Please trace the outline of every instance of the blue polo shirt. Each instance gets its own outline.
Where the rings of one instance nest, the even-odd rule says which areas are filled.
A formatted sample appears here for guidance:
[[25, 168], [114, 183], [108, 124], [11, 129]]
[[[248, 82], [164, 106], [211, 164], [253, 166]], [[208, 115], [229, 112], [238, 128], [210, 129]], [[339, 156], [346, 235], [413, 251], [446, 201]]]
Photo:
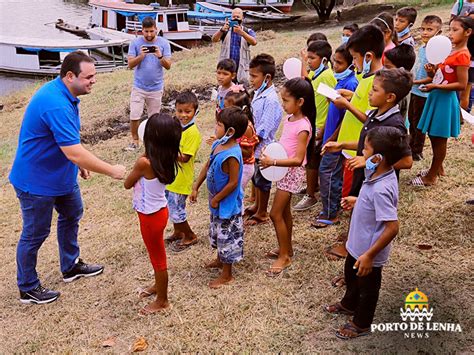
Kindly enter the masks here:
[[13, 186], [21, 190], [35, 195], [52, 196], [59, 196], [71, 193], [77, 184], [78, 167], [65, 156], [59, 147], [80, 144], [80, 131], [79, 100], [72, 95], [59, 77], [44, 85], [35, 93], [26, 109], [20, 131], [17, 152], [9, 178]]
[[[164, 72], [160, 61], [154, 53], [148, 53], [140, 63], [135, 67], [134, 80], [134, 85], [135, 87], [148, 92], [163, 90], [164, 84]], [[158, 47], [165, 58], [171, 58], [171, 48], [168, 40], [158, 35], [152, 42], [148, 42], [142, 37], [133, 40], [129, 47], [128, 55], [132, 57], [136, 57], [140, 54], [142, 46], [154, 46]]]

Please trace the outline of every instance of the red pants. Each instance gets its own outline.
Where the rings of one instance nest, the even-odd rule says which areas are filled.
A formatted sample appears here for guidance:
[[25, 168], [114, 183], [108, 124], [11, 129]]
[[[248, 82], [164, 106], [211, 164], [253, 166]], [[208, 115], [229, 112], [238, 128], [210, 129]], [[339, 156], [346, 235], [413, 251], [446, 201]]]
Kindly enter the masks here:
[[146, 247], [148, 251], [151, 262], [155, 272], [163, 271], [167, 270], [167, 261], [164, 240], [164, 230], [166, 227], [168, 219], [168, 208], [166, 207], [152, 214], [144, 214], [137, 212], [139, 217], [141, 233]]
[[343, 163], [343, 182], [342, 193], [342, 197], [346, 197], [350, 194], [349, 193], [351, 190], [353, 175], [353, 171], [352, 171], [347, 168], [347, 159], [345, 159]]

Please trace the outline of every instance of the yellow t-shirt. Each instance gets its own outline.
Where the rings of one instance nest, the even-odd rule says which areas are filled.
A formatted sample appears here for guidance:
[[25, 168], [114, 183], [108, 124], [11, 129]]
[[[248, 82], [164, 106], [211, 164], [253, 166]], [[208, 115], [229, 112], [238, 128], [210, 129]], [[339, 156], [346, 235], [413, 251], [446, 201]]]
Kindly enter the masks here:
[[315, 94], [316, 114], [316, 128], [320, 129], [324, 128], [328, 113], [329, 105], [329, 100], [324, 96], [316, 93], [320, 83], [323, 83], [327, 85], [332, 88], [336, 87], [337, 82], [331, 69], [332, 68], [327, 68], [313, 80], [314, 71], [310, 71], [308, 78], [312, 81], [313, 89]]
[[166, 187], [168, 191], [184, 195], [190, 195], [192, 191], [192, 186], [194, 179], [194, 165], [195, 157], [199, 149], [202, 138], [197, 126], [194, 124], [183, 131], [180, 143], [180, 153], [191, 156], [188, 162], [184, 163], [180, 161], [178, 171], [174, 182]]
[[[338, 136], [337, 142], [353, 142], [359, 140], [361, 130], [364, 124], [356, 118], [348, 109], [344, 116]], [[371, 90], [375, 75], [371, 75], [365, 78], [361, 77], [358, 85], [350, 102], [360, 111], [365, 113], [365, 112], [374, 108], [369, 105], [369, 91]], [[346, 152], [352, 156], [356, 156], [356, 151], [348, 150]]]

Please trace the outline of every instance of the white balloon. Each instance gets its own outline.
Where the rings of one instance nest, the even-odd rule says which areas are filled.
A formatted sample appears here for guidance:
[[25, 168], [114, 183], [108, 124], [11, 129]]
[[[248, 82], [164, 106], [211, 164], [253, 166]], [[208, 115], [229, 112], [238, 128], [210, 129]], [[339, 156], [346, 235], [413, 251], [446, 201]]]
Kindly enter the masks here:
[[138, 134], [139, 138], [143, 143], [144, 139], [144, 136], [146, 125], [148, 121], [148, 119], [144, 119], [140, 124], [138, 128]]
[[[272, 166], [264, 169], [260, 168], [261, 173], [267, 180], [272, 181], [278, 181], [282, 179], [287, 173], [289, 168], [285, 167]], [[283, 146], [280, 143], [274, 142], [271, 143], [265, 148], [264, 153], [266, 156], [272, 159], [287, 159], [288, 156]]]
[[452, 44], [448, 37], [440, 35], [431, 38], [428, 42], [426, 46], [426, 57], [429, 63], [436, 65], [442, 63], [448, 57], [452, 50]]
[[301, 76], [302, 63], [300, 59], [296, 58], [289, 58], [284, 62], [283, 66], [283, 70], [285, 77], [289, 80]]

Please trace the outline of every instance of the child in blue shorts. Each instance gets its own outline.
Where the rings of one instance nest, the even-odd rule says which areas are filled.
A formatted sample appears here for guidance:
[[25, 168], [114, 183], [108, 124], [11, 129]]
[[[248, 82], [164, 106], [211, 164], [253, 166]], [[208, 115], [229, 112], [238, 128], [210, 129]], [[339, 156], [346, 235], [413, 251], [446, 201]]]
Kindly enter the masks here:
[[166, 195], [168, 203], [170, 219], [174, 226], [174, 230], [173, 234], [164, 240], [171, 243], [171, 250], [175, 252], [180, 252], [185, 250], [197, 243], [198, 239], [196, 235], [192, 230], [187, 220], [186, 205], [187, 196], [192, 193], [192, 186], [194, 179], [194, 161], [202, 140], [201, 135], [195, 121], [196, 115], [198, 111], [198, 101], [196, 96], [190, 91], [186, 91], [177, 96], [175, 105], [176, 115], [181, 124], [182, 130], [182, 136], [180, 142], [179, 166], [174, 182], [166, 187]]
[[209, 194], [210, 222], [210, 245], [217, 250], [217, 258], [208, 264], [207, 268], [223, 268], [220, 276], [208, 284], [212, 288], [219, 288], [234, 281], [232, 270], [233, 264], [239, 262], [243, 257], [243, 241], [244, 233], [242, 215], [242, 207], [243, 191], [241, 187], [243, 168], [243, 162], [242, 153], [237, 140], [244, 135], [248, 125], [248, 117], [239, 107], [228, 107], [217, 113], [215, 131], [216, 140], [212, 145], [211, 155], [208, 161], [201, 171], [199, 176], [193, 187], [191, 198], [192, 203], [197, 200], [198, 191], [203, 182], [207, 179], [207, 186]]

